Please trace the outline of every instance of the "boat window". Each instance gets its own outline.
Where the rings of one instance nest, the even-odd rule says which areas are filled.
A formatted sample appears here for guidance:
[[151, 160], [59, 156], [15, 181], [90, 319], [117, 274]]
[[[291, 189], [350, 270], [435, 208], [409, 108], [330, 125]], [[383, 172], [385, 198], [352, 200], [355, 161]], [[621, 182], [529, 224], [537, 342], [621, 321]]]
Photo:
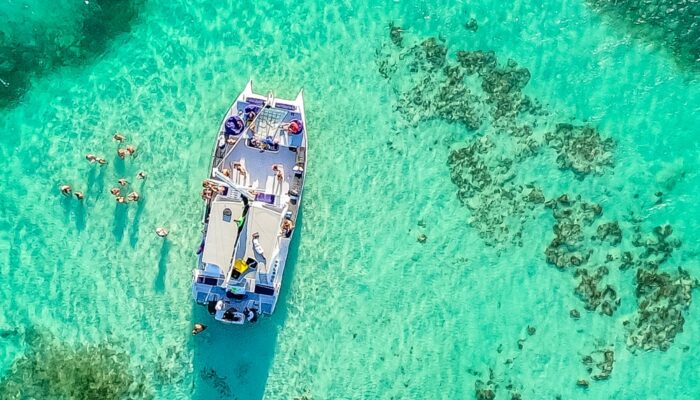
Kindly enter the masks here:
[[227, 208], [226, 207], [223, 211], [223, 220], [226, 222], [230, 222], [232, 217], [232, 213], [231, 209]]

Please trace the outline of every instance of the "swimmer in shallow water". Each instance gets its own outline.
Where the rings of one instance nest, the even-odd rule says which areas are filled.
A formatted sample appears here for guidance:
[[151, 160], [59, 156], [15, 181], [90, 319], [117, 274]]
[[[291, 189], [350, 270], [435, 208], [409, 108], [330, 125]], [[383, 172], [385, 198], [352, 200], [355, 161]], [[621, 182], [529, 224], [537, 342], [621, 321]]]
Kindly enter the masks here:
[[97, 163], [101, 165], [104, 165], [108, 163], [108, 161], [103, 158], [97, 157], [96, 160]]
[[137, 179], [141, 179], [145, 180], [147, 176], [147, 174], [145, 172], [141, 171], [137, 174]]
[[126, 150], [129, 154], [133, 156], [136, 151], [136, 149], [134, 145], [129, 144], [129, 145], [126, 146]]
[[70, 194], [72, 190], [72, 189], [70, 185], [61, 185], [59, 189], [60, 189], [61, 193], [66, 196]]
[[126, 150], [122, 148], [118, 148], [117, 151], [117, 155], [118, 153], [119, 158], [124, 159], [127, 154], [127, 150]]
[[113, 141], [114, 140], [118, 142], [121, 142], [125, 140], [125, 136], [123, 134], [119, 133], [115, 133], [113, 137]]
[[125, 186], [129, 183], [128, 182], [125, 178], [120, 178], [118, 181], [118, 182], [121, 186]]
[[166, 237], [168, 234], [169, 233], [167, 229], [162, 227], [158, 227], [156, 230], [156, 234], [161, 237]]
[[117, 202], [121, 204], [127, 203], [126, 202], [126, 201], [125, 197], [121, 196], [117, 196], [116, 199]]
[[115, 196], [121, 195], [120, 194], [120, 189], [116, 187], [113, 187], [110, 191], [111, 194]]
[[83, 200], [84, 196], [83, 192], [79, 191], [76, 191], [74, 194], [77, 199], [79, 200]]
[[91, 163], [95, 162], [97, 159], [97, 157], [93, 154], [89, 153], [85, 155], [86, 160], [87, 160]]
[[135, 202], [139, 200], [140, 196], [136, 191], [129, 193], [127, 197], [129, 201], [133, 201]]
[[192, 333], [193, 336], [198, 334], [205, 330], [207, 327], [204, 325], [200, 323], [195, 323], [193, 328]]

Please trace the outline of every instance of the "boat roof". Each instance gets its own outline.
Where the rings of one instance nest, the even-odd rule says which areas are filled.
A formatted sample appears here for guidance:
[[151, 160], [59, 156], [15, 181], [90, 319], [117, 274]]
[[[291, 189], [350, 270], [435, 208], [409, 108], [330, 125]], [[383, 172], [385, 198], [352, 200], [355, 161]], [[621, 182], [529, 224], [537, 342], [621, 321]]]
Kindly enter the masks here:
[[[275, 251], [278, 247], [279, 241], [281, 237], [281, 227], [283, 216], [281, 211], [275, 210], [261, 204], [257, 206], [251, 207], [249, 220], [247, 222], [247, 228], [248, 232], [243, 259], [252, 258], [256, 259], [260, 265], [259, 270], [262, 274], [269, 272], [270, 263], [276, 256]], [[255, 235], [264, 253], [261, 255], [254, 250], [253, 242]]]
[[237, 221], [242, 217], [244, 209], [244, 203], [239, 199], [225, 198], [218, 196], [212, 201], [207, 228], [206, 236], [202, 258], [203, 263], [213, 264], [218, 267], [223, 275], [226, 276], [231, 268], [231, 262], [238, 234]]

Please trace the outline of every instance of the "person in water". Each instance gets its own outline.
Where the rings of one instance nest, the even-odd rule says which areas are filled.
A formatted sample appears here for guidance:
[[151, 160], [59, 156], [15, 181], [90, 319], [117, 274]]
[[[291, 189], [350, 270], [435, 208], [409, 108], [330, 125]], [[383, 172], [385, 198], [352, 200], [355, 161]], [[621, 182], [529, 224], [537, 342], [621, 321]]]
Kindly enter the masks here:
[[114, 188], [111, 188], [110, 193], [115, 196], [119, 196], [120, 194], [120, 189], [116, 187], [112, 187]]
[[145, 180], [147, 176], [147, 174], [143, 171], [139, 171], [137, 175], [137, 179], [141, 179]]
[[66, 184], [67, 185], [61, 185], [59, 189], [64, 196], [69, 196], [72, 191], [72, 190], [71, 186]]
[[126, 201], [125, 197], [121, 196], [117, 196], [116, 199], [117, 203], [123, 204], [127, 202]]
[[113, 136], [113, 140], [114, 140], [118, 142], [123, 142], [125, 140], [125, 136], [123, 134], [119, 133], [115, 133]]
[[166, 237], [168, 234], [169, 233], [167, 229], [162, 227], [158, 227], [156, 230], [156, 234], [160, 237]]
[[117, 153], [120, 159], [124, 159], [127, 154], [127, 150], [122, 148], [118, 148], [117, 151]]
[[133, 156], [135, 154], [136, 150], [135, 146], [130, 144], [126, 146], [126, 150], [128, 153], [128, 154]]
[[79, 200], [83, 200], [84, 199], [84, 195], [83, 192], [79, 191], [75, 191], [77, 192], [74, 192], [75, 197]]
[[97, 163], [101, 165], [104, 165], [108, 163], [108, 161], [107, 160], [103, 158], [97, 157], [96, 160]]
[[95, 162], [97, 159], [97, 157], [93, 154], [89, 153], [85, 155], [86, 160], [87, 160], [91, 163]]
[[129, 201], [133, 201], [135, 202], [139, 200], [140, 196], [137, 192], [133, 191], [134, 192], [129, 193], [127, 197], [127, 198]]
[[193, 336], [198, 334], [207, 329], [207, 326], [200, 323], [195, 323], [193, 328], [192, 333]]
[[118, 182], [121, 186], [125, 186], [129, 183], [128, 182], [125, 178], [120, 178], [118, 181]]

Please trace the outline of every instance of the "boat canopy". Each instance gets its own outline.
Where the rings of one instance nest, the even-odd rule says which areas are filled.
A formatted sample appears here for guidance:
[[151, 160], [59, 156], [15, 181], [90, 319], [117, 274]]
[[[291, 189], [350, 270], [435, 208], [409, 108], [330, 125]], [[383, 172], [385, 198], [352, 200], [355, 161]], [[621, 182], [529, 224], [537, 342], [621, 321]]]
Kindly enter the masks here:
[[231, 267], [231, 262], [234, 252], [238, 232], [237, 221], [242, 217], [244, 209], [244, 205], [242, 201], [234, 199], [226, 199], [216, 198], [211, 204], [202, 260], [205, 263], [216, 265], [226, 277]]

